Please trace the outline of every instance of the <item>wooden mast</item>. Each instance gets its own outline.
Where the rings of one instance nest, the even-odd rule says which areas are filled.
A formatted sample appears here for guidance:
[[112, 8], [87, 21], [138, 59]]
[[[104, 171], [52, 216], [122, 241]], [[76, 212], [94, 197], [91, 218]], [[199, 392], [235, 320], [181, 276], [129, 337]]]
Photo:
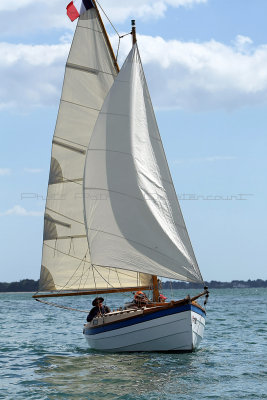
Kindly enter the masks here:
[[131, 21], [132, 25], [132, 33], [131, 31], [132, 37], [132, 44], [134, 45], [137, 41], [136, 37], [136, 33], [135, 20], [133, 20]]
[[94, 7], [96, 11], [97, 16], [99, 20], [101, 27], [103, 31], [104, 36], [106, 40], [106, 42], [113, 60], [114, 61], [114, 65], [118, 73], [120, 69], [119, 68], [115, 55], [112, 47], [107, 33], [102, 19], [100, 14], [95, 0], [91, 0]]
[[153, 289], [153, 302], [158, 302], [159, 300], [159, 288], [158, 279], [156, 275], [152, 275]]

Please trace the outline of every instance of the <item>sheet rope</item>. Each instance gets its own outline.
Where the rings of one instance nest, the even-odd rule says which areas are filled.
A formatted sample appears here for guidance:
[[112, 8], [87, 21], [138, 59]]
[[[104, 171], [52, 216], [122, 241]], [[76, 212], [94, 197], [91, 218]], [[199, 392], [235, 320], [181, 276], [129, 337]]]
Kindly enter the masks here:
[[90, 312], [87, 310], [82, 310], [69, 307], [65, 306], [50, 302], [38, 299], [35, 299], [36, 301], [52, 306], [59, 308], [65, 309], [67, 310], [80, 312], [89, 314], [88, 313]]

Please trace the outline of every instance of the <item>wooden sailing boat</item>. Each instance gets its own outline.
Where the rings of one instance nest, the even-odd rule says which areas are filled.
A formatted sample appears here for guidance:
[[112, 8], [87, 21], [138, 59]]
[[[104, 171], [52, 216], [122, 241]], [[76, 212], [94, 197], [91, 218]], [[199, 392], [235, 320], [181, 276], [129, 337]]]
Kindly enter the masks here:
[[132, 30], [133, 46], [120, 71], [103, 24], [94, 0], [85, 0], [83, 5], [86, 9], [79, 19], [67, 62], [57, 122], [53, 140], [51, 164], [45, 213], [43, 251], [39, 293], [33, 297], [69, 296], [147, 290], [153, 290], [153, 300], [145, 307], [112, 312], [95, 318], [84, 326], [84, 334], [91, 348], [108, 351], [191, 351], [198, 346], [203, 336], [205, 321], [205, 309], [195, 302], [196, 298], [207, 293], [207, 289], [197, 297], [164, 303], [159, 302], [158, 276], [192, 282], [203, 282], [181, 212], [165, 156], [142, 66], [137, 44], [134, 23]]

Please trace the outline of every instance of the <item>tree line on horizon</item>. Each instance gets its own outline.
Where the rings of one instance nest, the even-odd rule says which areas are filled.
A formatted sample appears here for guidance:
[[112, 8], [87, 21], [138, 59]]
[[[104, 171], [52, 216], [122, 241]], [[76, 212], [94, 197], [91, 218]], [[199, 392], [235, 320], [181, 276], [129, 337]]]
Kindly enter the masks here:
[[[254, 288], [267, 287], [267, 280], [258, 279], [256, 280], [250, 280], [245, 281], [241, 280], [234, 280], [230, 282], [222, 282], [213, 280], [205, 283], [210, 289], [227, 288]], [[39, 280], [24, 279], [17, 282], [13, 282], [9, 283], [5, 282], [0, 282], [0, 292], [34, 292], [38, 291]], [[166, 281], [161, 283], [162, 289], [202, 289], [204, 284], [195, 283], [191, 283], [176, 281]]]

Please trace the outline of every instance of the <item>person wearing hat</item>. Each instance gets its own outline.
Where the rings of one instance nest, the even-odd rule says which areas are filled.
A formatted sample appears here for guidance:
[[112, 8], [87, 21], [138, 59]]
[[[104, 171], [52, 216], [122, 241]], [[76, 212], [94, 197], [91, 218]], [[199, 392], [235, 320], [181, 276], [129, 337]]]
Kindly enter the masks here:
[[149, 300], [146, 295], [146, 294], [141, 291], [139, 291], [134, 295], [134, 299], [133, 301], [137, 306], [138, 307], [142, 307], [146, 305], [147, 303], [148, 305]]
[[111, 311], [109, 307], [105, 305], [101, 304], [104, 302], [104, 298], [100, 297], [96, 297], [93, 301], [92, 303], [93, 307], [87, 317], [87, 322], [91, 322], [96, 316], [103, 315], [110, 312]]
[[125, 309], [135, 309], [145, 307], [149, 302], [149, 300], [145, 293], [144, 293], [141, 291], [137, 291], [134, 295], [134, 299], [130, 302], [125, 304], [124, 310]]
[[159, 297], [159, 302], [166, 302], [164, 301], [168, 298], [166, 297], [162, 294], [160, 294]]

